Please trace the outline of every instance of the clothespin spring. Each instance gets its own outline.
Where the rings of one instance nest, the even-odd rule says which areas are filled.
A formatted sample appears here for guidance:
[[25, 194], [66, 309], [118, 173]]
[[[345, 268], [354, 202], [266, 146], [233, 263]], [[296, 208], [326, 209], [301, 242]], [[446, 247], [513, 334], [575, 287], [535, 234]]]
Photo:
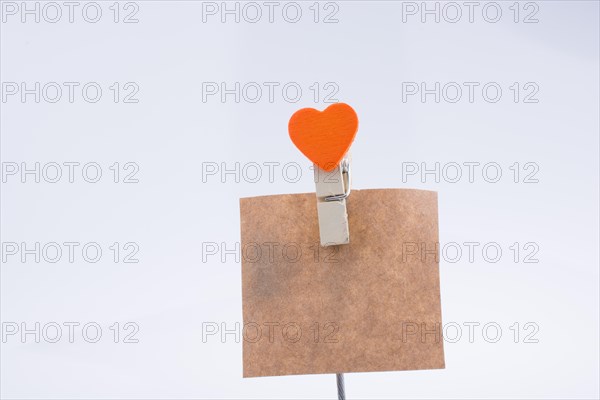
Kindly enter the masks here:
[[324, 201], [340, 201], [346, 199], [350, 195], [351, 191], [350, 167], [350, 165], [348, 158], [344, 158], [340, 163], [340, 167], [343, 179], [344, 179], [344, 193], [325, 197]]

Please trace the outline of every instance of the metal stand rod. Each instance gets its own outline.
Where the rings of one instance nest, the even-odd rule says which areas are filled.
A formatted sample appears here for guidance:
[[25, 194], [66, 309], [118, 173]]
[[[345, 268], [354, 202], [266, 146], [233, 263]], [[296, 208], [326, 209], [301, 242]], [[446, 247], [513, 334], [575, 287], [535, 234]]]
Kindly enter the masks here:
[[337, 387], [338, 393], [338, 400], [345, 400], [344, 378], [343, 374], [339, 373], [341, 374], [336, 374]]

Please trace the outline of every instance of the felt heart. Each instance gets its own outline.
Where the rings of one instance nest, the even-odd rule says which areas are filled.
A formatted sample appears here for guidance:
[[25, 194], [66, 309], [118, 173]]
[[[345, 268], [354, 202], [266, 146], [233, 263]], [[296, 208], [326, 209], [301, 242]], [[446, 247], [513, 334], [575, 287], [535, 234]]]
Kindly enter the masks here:
[[320, 168], [326, 171], [332, 171], [341, 161], [349, 149], [356, 135], [358, 127], [358, 119], [356, 113], [349, 105], [342, 103], [337, 103], [328, 107], [322, 112], [312, 108], [301, 109], [294, 113], [290, 119], [288, 129], [291, 140], [304, 155]]

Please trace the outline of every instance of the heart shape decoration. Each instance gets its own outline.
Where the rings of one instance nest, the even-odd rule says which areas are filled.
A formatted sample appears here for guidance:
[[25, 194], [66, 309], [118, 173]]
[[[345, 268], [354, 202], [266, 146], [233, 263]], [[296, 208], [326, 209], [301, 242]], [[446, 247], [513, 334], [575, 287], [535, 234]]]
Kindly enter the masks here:
[[301, 109], [294, 113], [290, 119], [288, 126], [290, 138], [297, 148], [310, 160], [320, 168], [326, 171], [331, 171], [336, 168], [349, 149], [356, 135], [358, 128], [358, 118], [354, 110], [349, 105], [342, 103], [336, 103], [328, 107], [322, 112], [312, 108]]

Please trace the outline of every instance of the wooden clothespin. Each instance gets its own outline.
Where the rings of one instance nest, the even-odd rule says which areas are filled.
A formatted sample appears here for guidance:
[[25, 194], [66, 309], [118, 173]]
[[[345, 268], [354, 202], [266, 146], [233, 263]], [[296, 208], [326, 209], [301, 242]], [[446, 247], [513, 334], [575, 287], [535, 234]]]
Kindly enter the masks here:
[[350, 193], [350, 159], [348, 155], [348, 151], [356, 135], [358, 128], [358, 119], [356, 113], [348, 104], [338, 103], [330, 106], [321, 112], [311, 108], [303, 108], [292, 115], [288, 126], [290, 137], [299, 150], [314, 163], [314, 167], [320, 236], [320, 242], [322, 246], [348, 244], [350, 239], [347, 210], [346, 199]]

